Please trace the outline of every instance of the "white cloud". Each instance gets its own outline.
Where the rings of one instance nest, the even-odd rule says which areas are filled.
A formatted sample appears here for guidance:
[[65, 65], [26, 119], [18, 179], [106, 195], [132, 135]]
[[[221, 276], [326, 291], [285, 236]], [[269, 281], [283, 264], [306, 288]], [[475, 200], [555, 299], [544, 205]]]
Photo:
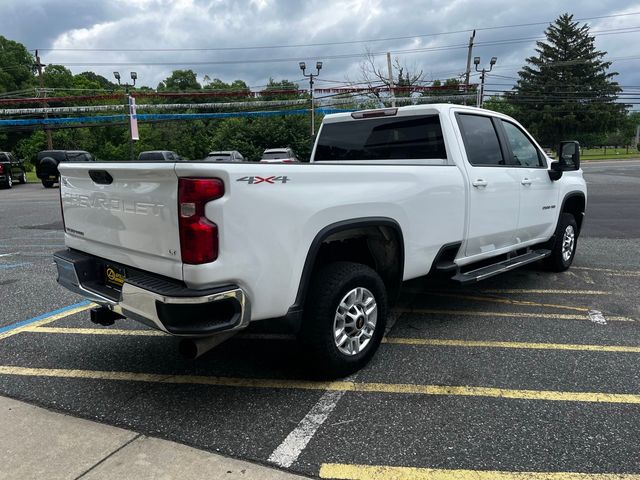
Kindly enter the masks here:
[[[246, 0], [112, 0], [108, 2], [73, 0], [31, 0], [26, 8], [23, 0], [3, 0], [0, 6], [0, 18], [11, 18], [3, 34], [24, 43], [29, 47], [154, 49], [207, 48], [304, 44], [423, 35], [456, 31], [460, 33], [436, 36], [420, 36], [390, 41], [306, 47], [219, 51], [147, 52], [78, 52], [64, 51], [42, 52], [45, 63], [132, 63], [125, 66], [72, 66], [73, 71], [93, 70], [110, 78], [112, 70], [137, 70], [141, 84], [154, 86], [176, 68], [190, 68], [197, 72], [201, 81], [204, 74], [227, 81], [243, 79], [252, 85], [264, 85], [269, 77], [299, 80], [298, 60], [313, 61], [317, 58], [325, 61], [320, 79], [339, 80], [358, 78], [358, 58], [330, 59], [334, 55], [363, 54], [366, 47], [379, 52], [451, 46], [446, 50], [398, 54], [404, 62], [424, 71], [430, 79], [451, 76], [464, 72], [466, 60], [466, 44], [472, 28], [551, 21], [567, 10], [579, 18], [640, 11], [640, 1], [618, 0], [615, 6], [596, 0], [587, 0], [578, 4], [568, 0], [559, 0], [555, 2], [490, 0], [451, 0], [447, 2], [424, 0], [385, 1], [381, 0]], [[545, 24], [493, 30], [478, 30], [474, 54], [487, 60], [498, 55], [494, 83], [510, 83], [526, 57], [534, 53], [534, 40], [506, 44], [498, 41], [542, 36]], [[635, 33], [598, 36], [597, 45], [612, 57], [640, 56]], [[640, 74], [634, 61], [614, 62], [621, 84], [640, 85]], [[591, 21], [594, 30], [636, 26], [640, 21], [639, 15]], [[290, 57], [290, 61], [269, 63], [250, 61]], [[244, 61], [238, 64], [205, 65], [201, 62]], [[184, 65], [152, 65], [152, 63], [184, 62]], [[46, 31], [34, 27], [34, 18], [36, 25], [47, 25]]]

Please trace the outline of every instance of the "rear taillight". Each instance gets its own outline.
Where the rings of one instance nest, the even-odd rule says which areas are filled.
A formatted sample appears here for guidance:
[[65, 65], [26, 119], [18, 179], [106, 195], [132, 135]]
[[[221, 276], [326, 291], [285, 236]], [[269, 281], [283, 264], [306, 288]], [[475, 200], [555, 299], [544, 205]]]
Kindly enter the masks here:
[[200, 264], [212, 262], [218, 257], [218, 230], [217, 225], [208, 220], [205, 216], [205, 205], [209, 202], [221, 198], [224, 194], [224, 183], [218, 178], [180, 178], [178, 186], [178, 206], [180, 239], [182, 262], [189, 264]]
[[0, 174], [4, 174], [4, 165], [0, 164]]

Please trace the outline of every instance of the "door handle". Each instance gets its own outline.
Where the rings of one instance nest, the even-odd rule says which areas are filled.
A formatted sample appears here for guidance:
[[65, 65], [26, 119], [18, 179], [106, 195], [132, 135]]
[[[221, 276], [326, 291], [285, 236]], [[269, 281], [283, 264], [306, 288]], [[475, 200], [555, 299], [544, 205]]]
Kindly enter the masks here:
[[531, 185], [533, 181], [527, 178], [523, 178], [521, 181], [521, 184], [524, 185]]
[[485, 187], [489, 184], [488, 183], [486, 180], [480, 179], [476, 179], [478, 180], [472, 181], [472, 185], [475, 187]]

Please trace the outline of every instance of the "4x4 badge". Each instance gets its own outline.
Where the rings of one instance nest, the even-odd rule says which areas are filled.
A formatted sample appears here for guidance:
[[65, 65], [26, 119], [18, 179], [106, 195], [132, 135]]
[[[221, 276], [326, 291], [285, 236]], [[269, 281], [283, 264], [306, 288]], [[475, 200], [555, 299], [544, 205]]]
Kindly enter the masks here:
[[242, 182], [246, 182], [249, 184], [258, 184], [262, 183], [269, 184], [275, 184], [276, 182], [285, 183], [289, 182], [291, 180], [286, 176], [271, 176], [267, 177], [253, 176], [246, 176], [238, 179], [235, 181]]

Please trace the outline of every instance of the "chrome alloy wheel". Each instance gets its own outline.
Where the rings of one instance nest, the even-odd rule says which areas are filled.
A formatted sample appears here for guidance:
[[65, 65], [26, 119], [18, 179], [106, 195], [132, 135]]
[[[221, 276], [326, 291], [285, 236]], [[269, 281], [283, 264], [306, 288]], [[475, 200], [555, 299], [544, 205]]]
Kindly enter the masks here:
[[335, 345], [341, 353], [351, 356], [360, 353], [366, 348], [374, 334], [377, 322], [377, 304], [374, 296], [367, 288], [357, 287], [348, 292], [342, 299], [336, 311], [333, 328]]
[[575, 246], [575, 233], [574, 229], [572, 225], [568, 225], [565, 230], [563, 235], [562, 244], [562, 257], [565, 262], [570, 260], [574, 250]]

